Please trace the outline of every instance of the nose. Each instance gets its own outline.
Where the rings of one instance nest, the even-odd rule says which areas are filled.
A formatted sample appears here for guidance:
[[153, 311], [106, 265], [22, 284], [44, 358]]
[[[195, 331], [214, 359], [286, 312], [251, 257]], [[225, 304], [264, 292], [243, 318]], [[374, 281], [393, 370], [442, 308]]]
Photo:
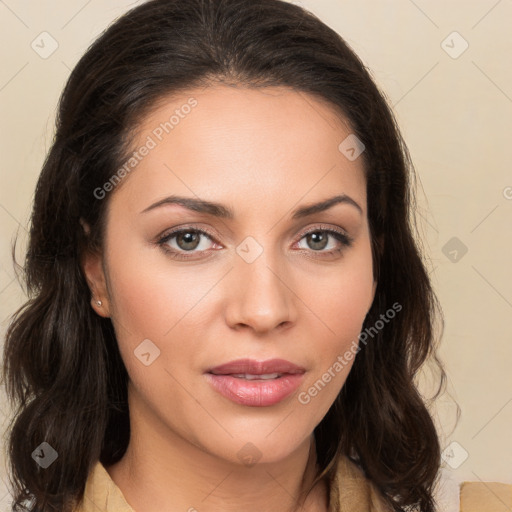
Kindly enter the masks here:
[[285, 264], [278, 265], [276, 259], [270, 256], [270, 251], [264, 250], [257, 259], [249, 263], [241, 257], [236, 256], [234, 268], [230, 274], [230, 282], [225, 284], [229, 287], [229, 301], [226, 307], [226, 320], [229, 326], [237, 330], [244, 329], [251, 329], [254, 333], [261, 334], [271, 331], [276, 328], [290, 327], [296, 320], [297, 309], [295, 301], [296, 295], [290, 282], [289, 273], [285, 271]]

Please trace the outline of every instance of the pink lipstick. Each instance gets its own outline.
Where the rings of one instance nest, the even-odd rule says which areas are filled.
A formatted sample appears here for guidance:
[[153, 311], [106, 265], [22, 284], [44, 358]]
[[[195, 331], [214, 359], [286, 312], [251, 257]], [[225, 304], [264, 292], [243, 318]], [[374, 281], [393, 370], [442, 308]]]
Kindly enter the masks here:
[[242, 405], [259, 407], [275, 405], [293, 393], [301, 383], [305, 369], [288, 361], [281, 359], [275, 359], [264, 361], [259, 361], [247, 359], [240, 359], [211, 368], [205, 373], [207, 380], [217, 392], [234, 402]]

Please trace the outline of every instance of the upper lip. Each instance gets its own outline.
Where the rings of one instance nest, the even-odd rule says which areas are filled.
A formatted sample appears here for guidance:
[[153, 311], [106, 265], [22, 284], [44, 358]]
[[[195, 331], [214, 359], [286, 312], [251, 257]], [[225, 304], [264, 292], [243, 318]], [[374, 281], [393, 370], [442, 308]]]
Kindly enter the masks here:
[[219, 375], [238, 374], [244, 374], [259, 375], [275, 373], [284, 374], [291, 374], [304, 373], [305, 369], [286, 360], [282, 359], [272, 359], [264, 361], [260, 361], [249, 359], [239, 359], [208, 369], [206, 373], [211, 373]]

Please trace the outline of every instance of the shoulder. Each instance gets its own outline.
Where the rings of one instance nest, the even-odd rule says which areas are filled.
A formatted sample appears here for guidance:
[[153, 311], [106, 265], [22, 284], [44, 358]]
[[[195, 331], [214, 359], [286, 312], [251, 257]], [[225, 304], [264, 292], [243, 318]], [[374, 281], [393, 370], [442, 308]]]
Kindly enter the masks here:
[[386, 503], [382, 494], [377, 488], [374, 483], [367, 478], [362, 470], [358, 465], [345, 455], [341, 455], [337, 463], [337, 468], [333, 484], [330, 495], [331, 501], [329, 512], [390, 512], [392, 509]]
[[85, 487], [83, 500], [73, 512], [109, 512], [113, 511], [120, 512], [135, 512], [127, 503], [121, 491], [114, 482], [105, 468], [100, 461], [96, 461], [89, 474]]

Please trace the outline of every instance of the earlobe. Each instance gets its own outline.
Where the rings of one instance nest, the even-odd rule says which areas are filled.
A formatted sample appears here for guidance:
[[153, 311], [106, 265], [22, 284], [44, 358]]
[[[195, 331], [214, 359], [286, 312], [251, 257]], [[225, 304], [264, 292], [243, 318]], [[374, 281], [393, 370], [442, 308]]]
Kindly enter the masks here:
[[[106, 318], [110, 316], [109, 298], [103, 266], [103, 255], [98, 251], [86, 250], [81, 259], [81, 267], [91, 293], [91, 306], [95, 311], [99, 315]], [[89, 227], [81, 221], [82, 226], [87, 235], [89, 232]]]
[[91, 292], [91, 305], [97, 314], [108, 319], [110, 312], [107, 287], [103, 267], [103, 258], [101, 254], [97, 253], [87, 252], [82, 259], [82, 268], [88, 285]]

